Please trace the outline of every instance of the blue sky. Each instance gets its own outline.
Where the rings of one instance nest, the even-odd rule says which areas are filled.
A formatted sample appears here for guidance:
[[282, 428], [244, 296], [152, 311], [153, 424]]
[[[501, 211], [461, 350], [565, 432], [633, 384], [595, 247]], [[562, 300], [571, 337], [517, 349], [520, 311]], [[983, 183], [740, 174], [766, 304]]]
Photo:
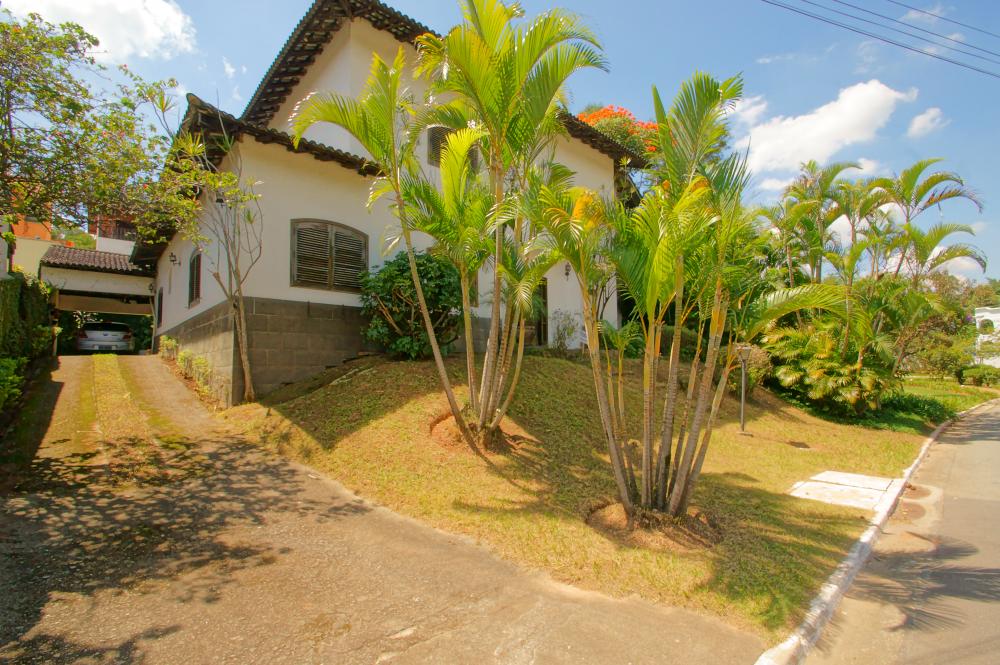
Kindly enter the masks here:
[[[571, 105], [576, 111], [589, 102], [612, 103], [630, 108], [642, 119], [652, 115], [650, 88], [655, 83], [666, 98], [672, 96], [680, 82], [698, 68], [719, 77], [743, 73], [747, 100], [736, 115], [733, 128], [739, 146], [749, 143], [758, 200], [772, 199], [802, 160], [861, 162], [869, 174], [891, 174], [924, 157], [945, 157], [942, 168], [958, 172], [985, 202], [983, 213], [961, 201], [924, 214], [924, 226], [942, 219], [974, 225], [977, 244], [991, 260], [986, 274], [1000, 278], [1000, 130], [997, 126], [1000, 81], [800, 16], [757, 0], [651, 1], [563, 0], [557, 4], [584, 16], [603, 41], [611, 72], [586, 72], [571, 81]], [[143, 0], [8, 0], [3, 4], [17, 13], [31, 7], [52, 20], [77, 20], [101, 38], [107, 62], [125, 61], [146, 78], [176, 77], [182, 91], [190, 91], [239, 115], [261, 77], [312, 0]], [[1000, 39], [924, 15], [904, 17], [907, 11], [887, 0], [852, 0], [855, 4], [999, 53]], [[1000, 34], [1000, 3], [984, 0], [945, 1], [906, 0], [910, 4], [951, 19]], [[460, 18], [457, 3], [450, 0], [388, 0], [392, 6], [441, 32]], [[522, 3], [530, 15], [545, 10], [554, 3], [528, 0]], [[956, 265], [955, 271], [975, 278], [984, 274], [968, 265]], [[960, 56], [964, 60], [1000, 71], [1000, 65]], [[800, 0], [783, 0], [800, 8], [817, 11]], [[816, 0], [823, 5], [849, 9], [830, 0]]]

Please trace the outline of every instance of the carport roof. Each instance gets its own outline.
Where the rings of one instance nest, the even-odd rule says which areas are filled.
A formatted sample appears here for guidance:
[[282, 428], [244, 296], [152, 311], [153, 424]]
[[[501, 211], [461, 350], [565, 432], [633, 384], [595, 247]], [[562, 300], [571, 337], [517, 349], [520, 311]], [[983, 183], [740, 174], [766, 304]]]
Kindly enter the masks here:
[[153, 276], [153, 271], [130, 262], [128, 255], [109, 252], [76, 248], [56, 245], [49, 248], [40, 261], [40, 265], [53, 267], [138, 276]]

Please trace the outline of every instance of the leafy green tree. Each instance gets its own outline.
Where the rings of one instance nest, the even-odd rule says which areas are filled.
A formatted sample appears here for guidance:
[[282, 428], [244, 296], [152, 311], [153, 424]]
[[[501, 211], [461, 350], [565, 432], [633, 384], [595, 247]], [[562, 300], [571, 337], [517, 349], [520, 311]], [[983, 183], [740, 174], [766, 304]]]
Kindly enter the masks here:
[[105, 90], [94, 84], [112, 77], [91, 55], [98, 41], [76, 24], [51, 25], [35, 13], [20, 21], [4, 10], [0, 12], [0, 212], [9, 221], [22, 217], [51, 222], [56, 228], [80, 227], [93, 216], [123, 216], [134, 219], [157, 214], [160, 205], [150, 205], [151, 194], [165, 192], [154, 185], [170, 146], [170, 139], [151, 126], [143, 114], [149, 100], [173, 82], [145, 83], [124, 67], [116, 73], [119, 83]]

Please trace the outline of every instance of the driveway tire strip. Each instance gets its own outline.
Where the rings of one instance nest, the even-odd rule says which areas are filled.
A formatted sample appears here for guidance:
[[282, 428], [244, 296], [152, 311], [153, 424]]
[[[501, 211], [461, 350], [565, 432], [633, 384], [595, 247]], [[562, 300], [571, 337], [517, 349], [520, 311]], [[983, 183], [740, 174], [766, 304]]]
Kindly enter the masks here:
[[886, 500], [870, 521], [869, 526], [856, 542], [848, 554], [822, 586], [818, 595], [814, 598], [804, 619], [794, 631], [782, 642], [766, 651], [756, 660], [755, 665], [792, 665], [801, 663], [819, 638], [857, 574], [866, 563], [883, 528], [895, 509], [911, 478], [926, 456], [931, 446], [947, 428], [960, 419], [990, 405], [1000, 403], [1000, 399], [993, 399], [966, 410], [938, 426], [925, 440], [915, 460], [905, 471], [897, 491], [891, 500]]

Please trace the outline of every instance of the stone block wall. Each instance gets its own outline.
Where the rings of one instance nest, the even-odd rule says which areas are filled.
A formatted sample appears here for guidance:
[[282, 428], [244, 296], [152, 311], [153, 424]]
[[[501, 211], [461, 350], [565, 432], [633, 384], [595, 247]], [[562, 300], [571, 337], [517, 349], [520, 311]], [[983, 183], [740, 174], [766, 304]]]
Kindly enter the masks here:
[[233, 403], [233, 375], [239, 368], [236, 350], [232, 311], [227, 302], [223, 302], [164, 332], [162, 336], [167, 336], [177, 340], [180, 350], [186, 350], [207, 360], [213, 371], [212, 387], [215, 397], [223, 404], [230, 407]]
[[[250, 358], [256, 392], [261, 395], [274, 390], [284, 384], [306, 379], [356, 356], [363, 350], [375, 350], [362, 339], [361, 330], [365, 323], [360, 308], [343, 306], [258, 298], [247, 298], [247, 323]], [[233, 395], [242, 395], [242, 372], [233, 374]]]

